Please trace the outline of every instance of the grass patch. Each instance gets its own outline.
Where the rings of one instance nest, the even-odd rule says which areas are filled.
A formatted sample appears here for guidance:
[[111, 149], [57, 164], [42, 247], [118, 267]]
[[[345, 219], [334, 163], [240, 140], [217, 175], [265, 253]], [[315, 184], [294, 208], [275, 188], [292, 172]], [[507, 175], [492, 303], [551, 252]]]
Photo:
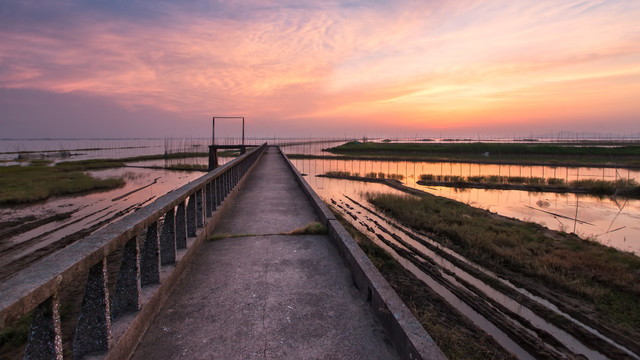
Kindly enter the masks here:
[[23, 345], [27, 342], [28, 337], [32, 320], [33, 313], [31, 312], [24, 316], [17, 321], [1, 330], [0, 333], [0, 353], [4, 353], [10, 350]]
[[339, 221], [396, 292], [443, 352], [450, 359], [513, 359], [514, 357], [508, 353], [494, 340], [483, 331], [479, 329], [464, 316], [452, 307], [442, 298], [406, 269], [388, 253], [355, 228], [339, 213], [331, 209]]
[[116, 178], [106, 179], [97, 179], [81, 171], [65, 167], [35, 166], [9, 166], [0, 168], [0, 204], [4, 205], [34, 202], [44, 200], [52, 196], [70, 195], [92, 191], [106, 190], [120, 187], [125, 184], [124, 180]]
[[418, 183], [436, 182], [457, 184], [461, 186], [468, 185], [482, 184], [487, 185], [521, 185], [534, 186], [541, 191], [552, 189], [573, 190], [595, 195], [612, 195], [617, 192], [622, 195], [635, 196], [634, 194], [640, 194], [640, 188], [635, 180], [632, 179], [628, 180], [620, 179], [616, 181], [610, 181], [590, 179], [572, 181], [565, 183], [564, 179], [552, 178], [509, 176], [500, 176], [496, 175], [484, 176], [469, 176], [422, 174]]
[[473, 261], [497, 272], [503, 269], [534, 279], [551, 287], [560, 289], [595, 306], [604, 315], [634, 329], [640, 328], [640, 257], [571, 235], [562, 236], [536, 224], [510, 221], [494, 216], [488, 212], [449, 199], [433, 196], [426, 196], [422, 198], [388, 194], [375, 194], [368, 197], [369, 201], [388, 215], [419, 231], [424, 232]]
[[219, 234], [214, 234], [210, 236], [208, 240], [211, 241], [216, 241], [224, 239], [233, 238], [248, 237], [259, 236], [255, 234], [246, 233], [242, 234], [231, 234], [217, 233]]
[[208, 171], [208, 166], [206, 165], [192, 164], [175, 164], [177, 165], [172, 165], [164, 167], [164, 169], [170, 170], [189, 171]]
[[532, 161], [546, 163], [565, 163], [569, 164], [592, 163], [613, 163], [622, 165], [639, 166], [640, 145], [634, 144], [628, 144], [613, 146], [608, 146], [564, 144], [489, 143], [399, 143], [349, 142], [326, 150], [332, 153], [355, 157], [374, 157], [396, 159], [464, 160], [486, 162], [501, 161], [519, 163]]
[[286, 233], [283, 233], [283, 235], [324, 235], [328, 234], [328, 228], [324, 225], [318, 222], [311, 222], [305, 226], [298, 228]]

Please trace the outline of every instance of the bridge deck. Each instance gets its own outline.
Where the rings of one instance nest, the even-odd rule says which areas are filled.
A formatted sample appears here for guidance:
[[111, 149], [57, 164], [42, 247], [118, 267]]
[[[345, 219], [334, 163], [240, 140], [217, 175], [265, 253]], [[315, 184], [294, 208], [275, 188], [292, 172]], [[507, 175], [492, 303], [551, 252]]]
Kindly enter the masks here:
[[282, 235], [317, 219], [310, 203], [299, 187], [277, 148], [269, 148], [247, 180], [215, 229], [216, 233], [244, 235], [205, 243], [143, 338], [134, 355], [136, 359], [192, 358], [197, 359], [294, 359], [309, 358], [390, 359], [397, 358], [369, 306], [353, 286], [350, 274], [326, 235]]

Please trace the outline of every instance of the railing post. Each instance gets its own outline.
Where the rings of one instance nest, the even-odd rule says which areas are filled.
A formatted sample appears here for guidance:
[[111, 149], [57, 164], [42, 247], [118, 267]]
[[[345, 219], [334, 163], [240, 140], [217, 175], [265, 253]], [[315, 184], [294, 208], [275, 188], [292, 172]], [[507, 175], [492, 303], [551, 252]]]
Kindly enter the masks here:
[[105, 351], [109, 349], [111, 340], [110, 317], [109, 301], [107, 289], [106, 257], [90, 269], [86, 285], [80, 313], [73, 341], [73, 350], [74, 358], [79, 359], [86, 354]]
[[216, 179], [213, 179], [210, 184], [211, 184], [211, 195], [209, 200], [211, 204], [212, 212], [212, 213], [217, 210], [217, 183]]
[[160, 241], [160, 245], [161, 249], [160, 253], [161, 257], [161, 265], [168, 265], [175, 264], [176, 260], [176, 238], [175, 215], [175, 211], [173, 208], [165, 214]]
[[202, 228], [204, 224], [204, 208], [205, 204], [202, 202], [204, 201], [203, 194], [203, 188], [201, 188], [196, 191], [196, 218], [197, 222], [196, 223], [198, 228]]
[[186, 239], [187, 241], [186, 214], [185, 204], [183, 200], [178, 206], [175, 220], [176, 226], [176, 249], [186, 249], [187, 245]]
[[215, 179], [216, 185], [216, 201], [218, 206], [220, 206], [222, 202], [223, 198], [222, 191], [222, 183], [221, 176], [219, 176]]
[[24, 354], [24, 359], [51, 359], [62, 360], [63, 356], [59, 310], [59, 300], [56, 294], [36, 307], [34, 311], [27, 343]]
[[159, 249], [158, 226], [157, 220], [151, 224], [147, 229], [142, 256], [141, 267], [141, 285], [143, 286], [151, 284], [155, 284], [160, 282], [160, 256]]
[[140, 309], [141, 299], [141, 282], [140, 259], [140, 253], [138, 245], [138, 237], [136, 236], [126, 243], [123, 250], [123, 255], [112, 304], [112, 319], [128, 311], [136, 311]]
[[197, 227], [196, 216], [196, 194], [192, 194], [188, 199], [187, 208], [187, 234], [190, 238], [196, 236]]
[[211, 198], [211, 182], [208, 182], [205, 186], [205, 195], [206, 213], [206, 217], [211, 217], [212, 213]]

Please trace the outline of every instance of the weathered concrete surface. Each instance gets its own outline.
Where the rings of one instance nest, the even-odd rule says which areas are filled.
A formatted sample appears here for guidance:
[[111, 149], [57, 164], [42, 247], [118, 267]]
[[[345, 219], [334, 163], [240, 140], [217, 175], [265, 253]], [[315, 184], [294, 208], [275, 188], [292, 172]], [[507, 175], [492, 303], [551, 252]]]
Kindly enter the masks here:
[[259, 235], [205, 242], [174, 292], [149, 328], [134, 355], [135, 359], [176, 359], [180, 358], [209, 359], [397, 359], [369, 305], [353, 285], [352, 276], [326, 235], [261, 235], [286, 232], [309, 223], [316, 218], [308, 200], [298, 186], [277, 150], [270, 148], [247, 181], [215, 230], [219, 233]]
[[244, 186], [240, 189], [237, 197], [227, 210], [214, 230], [216, 233], [229, 234], [273, 234], [290, 231], [296, 228], [306, 225], [312, 221], [317, 221], [317, 217], [315, 212], [299, 187], [286, 162], [276, 148], [270, 147], [259, 162]]

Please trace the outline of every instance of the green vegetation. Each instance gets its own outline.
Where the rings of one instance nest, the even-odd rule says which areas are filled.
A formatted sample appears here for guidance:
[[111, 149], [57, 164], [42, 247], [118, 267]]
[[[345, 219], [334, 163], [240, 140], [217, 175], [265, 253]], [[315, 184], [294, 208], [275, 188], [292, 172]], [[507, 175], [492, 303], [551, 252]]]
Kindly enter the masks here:
[[357, 173], [352, 173], [348, 171], [329, 171], [325, 173], [326, 176], [331, 177], [342, 177], [359, 176], [359, 174]]
[[449, 359], [513, 359], [513, 357], [483, 331], [479, 329], [464, 316], [452, 307], [441, 297], [422, 282], [384, 250], [355, 228], [337, 212], [333, 211], [336, 217], [349, 233], [414, 315], [433, 339], [438, 346]]
[[321, 235], [328, 234], [328, 228], [324, 225], [318, 222], [312, 222], [304, 226], [296, 229], [284, 234], [291, 235]]
[[192, 164], [177, 164], [173, 165], [165, 166], [164, 169], [171, 170], [192, 171], [208, 171], [208, 166], [206, 165]]
[[0, 331], [0, 353], [5, 353], [9, 350], [20, 346], [26, 343], [30, 329], [33, 313], [30, 312], [11, 325], [6, 327]]
[[552, 187], [567, 190], [581, 190], [582, 192], [597, 195], [612, 195], [616, 193], [629, 196], [640, 195], [640, 189], [636, 181], [632, 179], [628, 180], [621, 179], [617, 181], [608, 181], [591, 179], [571, 181], [566, 185], [564, 179], [554, 178], [550, 178], [511, 176], [499, 176], [495, 175], [487, 176], [467, 176], [422, 174], [418, 183], [425, 184], [437, 182], [444, 183], [452, 183], [458, 186], [462, 186], [474, 184], [497, 185], [525, 185], [537, 187], [537, 190], [543, 191]]
[[224, 239], [231, 238], [250, 237], [257, 236], [259, 235], [247, 233], [241, 234], [234, 234], [216, 233], [218, 234], [214, 234], [209, 237], [209, 241], [216, 241]]
[[[402, 181], [404, 178], [404, 176], [400, 174], [387, 174], [383, 172], [370, 172], [365, 174], [364, 178], [377, 179], [392, 179]], [[342, 178], [355, 177], [360, 177], [359, 173], [352, 173], [348, 171], [329, 171], [323, 175], [327, 177]]]
[[617, 146], [579, 146], [568, 144], [536, 144], [514, 143], [447, 143], [443, 144], [429, 143], [399, 143], [349, 142], [342, 145], [328, 149], [329, 152], [353, 157], [370, 157], [396, 159], [457, 160], [488, 162], [496, 161], [517, 163], [530, 162], [578, 164], [583, 163], [610, 163], [633, 166], [640, 166], [640, 145], [628, 144]]
[[587, 301], [602, 315], [632, 329], [640, 329], [640, 257], [605, 246], [593, 241], [583, 240], [576, 236], [553, 232], [538, 225], [509, 220], [449, 199], [433, 196], [416, 197], [385, 194], [369, 194], [369, 201], [388, 215], [444, 244], [473, 261], [498, 273], [510, 272], [556, 289], [560, 289], [571, 296]]
[[124, 180], [115, 178], [107, 179], [97, 179], [77, 169], [77, 167], [35, 165], [32, 162], [32, 166], [12, 166], [0, 167], [0, 205], [34, 202], [47, 199], [52, 196], [76, 194], [91, 191], [113, 189], [124, 185]]

